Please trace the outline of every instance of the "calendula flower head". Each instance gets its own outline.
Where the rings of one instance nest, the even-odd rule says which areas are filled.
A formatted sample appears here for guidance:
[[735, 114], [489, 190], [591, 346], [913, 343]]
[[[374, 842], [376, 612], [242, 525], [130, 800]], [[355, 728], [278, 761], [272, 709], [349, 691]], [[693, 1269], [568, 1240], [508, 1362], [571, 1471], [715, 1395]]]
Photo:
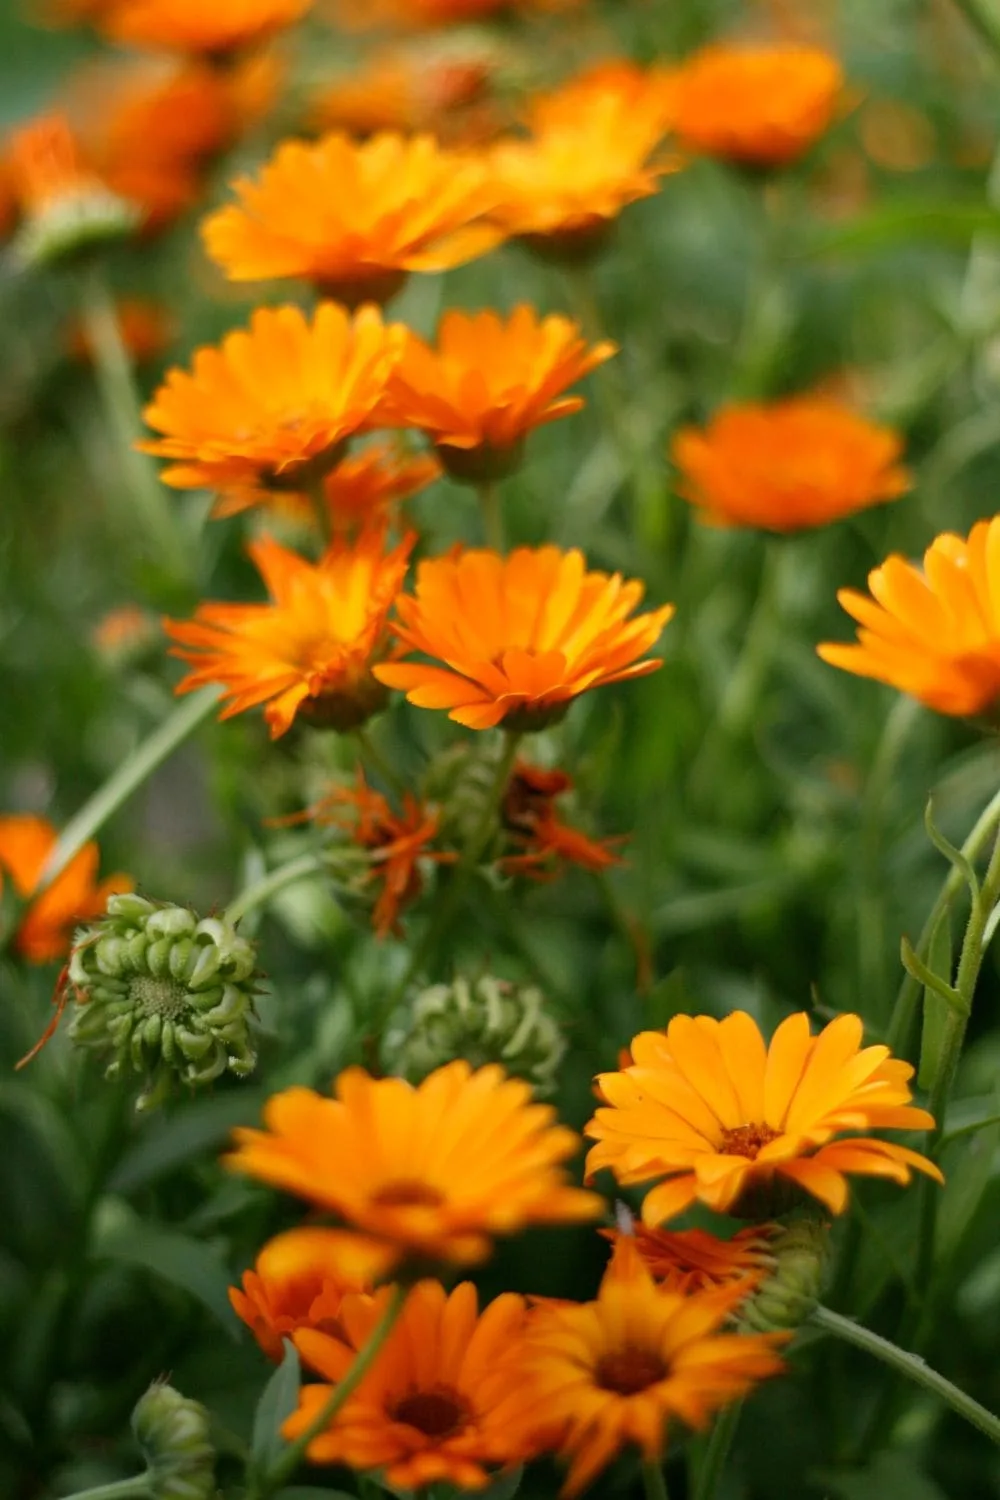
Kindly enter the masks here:
[[851, 589], [840, 590], [837, 597], [844, 609], [859, 623], [857, 644], [823, 643], [817, 650], [826, 662], [855, 674], [885, 682], [941, 713], [958, 716], [993, 716], [1000, 693], [1000, 516], [975, 523], [966, 538], [950, 532], [937, 536], [924, 555], [922, 567], [894, 554], [868, 575], [869, 596]]
[[599, 1197], [568, 1185], [562, 1163], [577, 1150], [577, 1136], [555, 1123], [553, 1109], [533, 1101], [531, 1087], [492, 1064], [475, 1071], [458, 1059], [437, 1070], [415, 1086], [399, 1078], [374, 1079], [360, 1068], [348, 1068], [337, 1080], [333, 1099], [295, 1087], [271, 1097], [264, 1109], [265, 1130], [238, 1129], [226, 1165], [307, 1199], [369, 1238], [394, 1248], [401, 1264], [474, 1264], [488, 1258], [494, 1237], [518, 1232], [530, 1225], [584, 1222], [600, 1214]]
[[601, 1284], [596, 1301], [584, 1304], [542, 1303], [532, 1313], [525, 1334], [519, 1409], [509, 1417], [513, 1428], [528, 1435], [541, 1433], [570, 1465], [561, 1495], [579, 1495], [620, 1451], [634, 1444], [647, 1462], [661, 1462], [672, 1425], [703, 1429], [714, 1412], [745, 1395], [757, 1382], [782, 1370], [776, 1346], [782, 1335], [744, 1335], [719, 1331], [740, 1295], [740, 1289], [685, 1294], [657, 1287], [632, 1241], [623, 1241]]
[[172, 461], [162, 474], [163, 482], [178, 488], [207, 488], [225, 496], [224, 514], [266, 498], [275, 489], [303, 490], [337, 463], [347, 439], [372, 422], [383, 398], [388, 374], [401, 353], [406, 334], [402, 325], [385, 325], [377, 308], [363, 307], [353, 316], [336, 303], [322, 303], [309, 321], [298, 307], [262, 308], [253, 313], [249, 329], [229, 332], [219, 346], [196, 351], [191, 371], [171, 370], [143, 414], [146, 422], [163, 436], [140, 444], [142, 450]]
[[582, 119], [597, 114], [613, 128], [621, 129], [628, 123], [633, 130], [643, 133], [652, 146], [656, 144], [672, 130], [675, 112], [673, 70], [663, 66], [645, 67], [624, 58], [611, 58], [587, 67], [552, 89], [529, 97], [525, 110], [525, 120], [531, 131], [537, 134], [580, 131]]
[[340, 1314], [347, 1293], [369, 1293], [385, 1267], [387, 1258], [379, 1246], [338, 1230], [309, 1225], [278, 1234], [263, 1247], [252, 1269], [244, 1272], [241, 1288], [230, 1287], [229, 1300], [240, 1319], [248, 1326], [264, 1353], [275, 1362], [282, 1361], [285, 1340], [306, 1327], [340, 1338], [346, 1337]]
[[502, 477], [520, 464], [525, 437], [534, 428], [582, 409], [583, 397], [565, 395], [565, 390], [616, 353], [616, 346], [607, 340], [588, 347], [576, 323], [557, 314], [540, 318], [530, 306], [520, 304], [506, 320], [492, 310], [471, 314], [456, 310], [446, 312], [439, 325], [436, 348], [411, 333], [390, 379], [386, 402], [386, 422], [423, 431], [451, 477], [475, 482]]
[[935, 1122], [927, 1111], [910, 1105], [912, 1066], [891, 1056], [885, 1045], [862, 1047], [863, 1024], [857, 1015], [842, 1014], [813, 1037], [805, 1012], [787, 1017], [767, 1046], [754, 1019], [738, 1010], [720, 1021], [708, 1016], [676, 1016], [664, 1032], [643, 1032], [631, 1043], [631, 1061], [618, 1072], [600, 1075], [596, 1083], [606, 1107], [598, 1109], [584, 1132], [599, 1143], [588, 1152], [588, 1174], [608, 1166], [623, 1185], [662, 1180], [643, 1199], [642, 1221], [652, 1227], [666, 1222], [696, 1202], [742, 1218], [769, 1219], [812, 1196], [836, 1214], [847, 1206], [849, 1174], [881, 1177], [906, 1185], [913, 1167], [942, 1182], [940, 1170], [925, 1157], [900, 1145], [853, 1133], [867, 1129], [930, 1129]]
[[501, 811], [503, 823], [519, 852], [503, 856], [500, 867], [507, 872], [522, 874], [535, 879], [547, 879], [567, 862], [596, 873], [623, 862], [613, 847], [619, 840], [594, 840], [561, 819], [555, 805], [559, 798], [573, 791], [573, 780], [567, 773], [559, 769], [549, 770], [519, 759], [513, 768], [503, 799]]
[[[400, 503], [421, 492], [441, 476], [441, 465], [431, 455], [413, 453], [392, 442], [377, 442], [343, 456], [322, 480], [322, 488], [331, 536], [355, 535], [374, 526], [387, 524], [395, 519]], [[316, 519], [314, 505], [309, 496], [293, 491], [275, 490], [267, 495], [267, 508], [311, 527]], [[231, 515], [259, 501], [249, 492], [229, 492], [220, 497], [213, 513], [217, 517]]]
[[426, 987], [415, 997], [400, 1028], [386, 1037], [385, 1056], [393, 1072], [416, 1081], [455, 1058], [463, 1058], [474, 1068], [490, 1062], [501, 1063], [510, 1075], [526, 1079], [540, 1096], [553, 1090], [558, 1069], [567, 1044], [539, 989], [485, 974], [471, 980], [461, 976], [450, 982]]
[[675, 112], [674, 126], [680, 143], [689, 150], [754, 168], [785, 166], [803, 155], [832, 123], [844, 86], [843, 72], [837, 59], [819, 48], [796, 46], [750, 48], [713, 44], [688, 59], [674, 74]]
[[400, 623], [393, 627], [405, 646], [434, 658], [438, 664], [384, 663], [373, 670], [379, 681], [403, 691], [415, 706], [448, 710], [450, 718], [472, 729], [487, 729], [502, 722], [510, 729], [539, 729], [561, 717], [576, 696], [597, 686], [645, 675], [662, 664], [658, 659], [639, 660], [655, 642], [674, 611], [671, 605], [632, 617], [643, 593], [643, 584], [588, 569], [579, 549], [517, 548], [505, 558], [487, 549], [460, 550], [418, 564], [415, 594], [396, 600]]
[[381, 49], [357, 66], [337, 76], [313, 98], [312, 117], [318, 130], [344, 130], [361, 137], [383, 131], [430, 132], [440, 139], [461, 138], [469, 121], [469, 110], [483, 98], [496, 58], [496, 49], [486, 38], [466, 33]]
[[98, 882], [99, 847], [89, 841], [70, 861], [54, 881], [36, 895], [43, 870], [57, 842], [58, 832], [46, 819], [30, 814], [0, 815], [0, 897], [13, 896], [15, 902], [13, 950], [29, 963], [46, 964], [63, 957], [69, 949], [74, 926], [102, 912], [110, 895], [131, 890], [131, 878], [120, 873]]
[[134, 894], [110, 896], [103, 919], [76, 932], [68, 968], [68, 982], [76, 1001], [68, 1034], [76, 1044], [110, 1057], [105, 1076], [116, 1079], [134, 1070], [147, 1080], [136, 1108], [147, 1109], [162, 1102], [175, 1082], [196, 1086], [211, 1082], [227, 1071], [245, 1078], [256, 1066], [254, 1001], [258, 986], [255, 947], [222, 918], [201, 918], [188, 908], [153, 902]]
[[152, 1500], [211, 1500], [217, 1492], [214, 1479], [215, 1455], [210, 1439], [211, 1420], [207, 1409], [163, 1381], [157, 1381], [150, 1387], [134, 1408], [131, 1421], [134, 1437], [147, 1463], [147, 1492]]
[[365, 300], [383, 303], [398, 291], [411, 271], [442, 271], [474, 259], [496, 245], [503, 235], [483, 220], [496, 199], [483, 161], [477, 155], [446, 150], [430, 135], [407, 136], [384, 131], [360, 143], [335, 130], [314, 143], [286, 140], [254, 181], [245, 177], [234, 184], [239, 201], [209, 215], [202, 228], [207, 252], [234, 282], [293, 277], [311, 282], [321, 293], [353, 306]]
[[101, 29], [113, 40], [137, 47], [221, 59], [262, 42], [297, 23], [311, 7], [312, 0], [212, 0], [210, 5], [197, 0], [115, 0], [114, 6], [96, 17]]
[[201, 604], [191, 622], [164, 621], [164, 629], [178, 645], [173, 652], [194, 668], [176, 689], [183, 694], [207, 683], [223, 684], [227, 701], [220, 717], [227, 718], [262, 704], [272, 739], [286, 733], [297, 716], [316, 726], [345, 732], [362, 724], [384, 705], [386, 694], [371, 669], [387, 645], [386, 619], [404, 578], [415, 537], [412, 533], [393, 549], [385, 552], [383, 534], [376, 530], [364, 533], [356, 543], [335, 540], [315, 564], [264, 536], [246, 549], [269, 590], [270, 604]]
[[611, 1241], [617, 1253], [623, 1240], [631, 1240], [652, 1278], [664, 1289], [685, 1295], [739, 1284], [748, 1295], [775, 1269], [776, 1262], [771, 1247], [773, 1237], [785, 1233], [782, 1225], [760, 1225], [739, 1230], [727, 1240], [700, 1228], [676, 1231], [653, 1228], [632, 1220], [628, 1210], [619, 1205], [619, 1228], [599, 1230], [600, 1234]]
[[[412, 1491], [443, 1482], [465, 1491], [486, 1488], [494, 1471], [532, 1457], [532, 1450], [506, 1420], [516, 1388], [526, 1310], [523, 1298], [508, 1292], [478, 1313], [478, 1294], [471, 1282], [462, 1282], [449, 1293], [438, 1281], [423, 1280], [411, 1289], [398, 1319], [376, 1361], [326, 1429], [310, 1441], [305, 1456], [315, 1464], [345, 1464], [356, 1470], [378, 1469], [381, 1479], [394, 1488]], [[293, 1441], [314, 1421], [385, 1313], [387, 1288], [370, 1301], [345, 1298], [343, 1340], [309, 1329], [296, 1334], [295, 1342], [305, 1362], [331, 1384], [307, 1385], [300, 1391], [299, 1408], [282, 1425], [283, 1436]]]
[[42, 115], [9, 136], [6, 152], [7, 169], [22, 220], [12, 247], [15, 257], [24, 267], [38, 267], [79, 257], [130, 234], [139, 223], [140, 212], [129, 202], [112, 191], [84, 159], [78, 142], [64, 114]]
[[[115, 306], [115, 313], [122, 342], [134, 363], [145, 364], [158, 359], [173, 340], [175, 328], [172, 316], [162, 304], [147, 298], [127, 297], [118, 300]], [[72, 358], [82, 363], [93, 363], [95, 356], [90, 333], [82, 320], [75, 320], [70, 326], [67, 335], [68, 351]]]
[[912, 481], [900, 462], [903, 442], [896, 430], [870, 421], [835, 401], [821, 396], [800, 396], [765, 404], [734, 405], [722, 408], [705, 428], [684, 427], [674, 437], [671, 456], [680, 474], [679, 494], [696, 506], [704, 519], [715, 525], [758, 527], [783, 534], [824, 525], [906, 493]]

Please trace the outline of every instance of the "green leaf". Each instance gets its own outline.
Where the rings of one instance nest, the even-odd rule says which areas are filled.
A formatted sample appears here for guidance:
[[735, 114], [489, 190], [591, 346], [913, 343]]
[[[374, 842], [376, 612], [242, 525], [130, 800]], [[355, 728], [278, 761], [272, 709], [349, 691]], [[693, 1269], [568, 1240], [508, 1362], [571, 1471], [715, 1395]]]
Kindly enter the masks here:
[[143, 1131], [137, 1143], [122, 1159], [110, 1180], [109, 1187], [112, 1192], [127, 1193], [145, 1185], [193, 1158], [212, 1152], [226, 1140], [233, 1126], [257, 1123], [265, 1094], [258, 1090], [242, 1089], [179, 1108], [175, 1115], [157, 1119]]
[[643, 1002], [643, 1015], [644, 1025], [652, 1029], [664, 1029], [677, 1014], [693, 1014], [694, 1006], [687, 985], [686, 977], [682, 968], [676, 968], [653, 988]]
[[279, 1490], [274, 1500], [358, 1500], [355, 1496], [341, 1489], [321, 1488], [306, 1486], [295, 1486]]
[[99, 1238], [94, 1250], [95, 1256], [142, 1267], [182, 1290], [202, 1304], [234, 1339], [238, 1336], [239, 1324], [231, 1307], [228, 1294], [230, 1278], [219, 1256], [207, 1246], [178, 1232], [139, 1222], [131, 1217], [117, 1219]]
[[484, 1490], [478, 1492], [480, 1500], [510, 1500], [518, 1492], [525, 1468], [521, 1465], [501, 1475], [490, 1485]]
[[[923, 1021], [918, 1078], [919, 1086], [930, 1094], [935, 1089], [945, 1057], [948, 1023], [952, 1008], [947, 999], [930, 985], [924, 987]], [[944, 906], [932, 932], [928, 947], [927, 966], [932, 973], [949, 983], [952, 969], [952, 941], [949, 909]]]
[[844, 252], [867, 252], [906, 247], [919, 240], [964, 246], [974, 235], [985, 232], [1000, 236], [1000, 211], [980, 201], [960, 202], [910, 200], [886, 204], [847, 223], [824, 227], [809, 235], [789, 252], [789, 259], [811, 259]]
[[[284, 1358], [265, 1386], [255, 1412], [252, 1431], [251, 1448], [254, 1467], [261, 1472], [269, 1468], [285, 1446], [280, 1429], [285, 1420], [297, 1408], [301, 1373], [300, 1360], [294, 1345], [287, 1337], [284, 1341]], [[294, 1490], [280, 1492], [286, 1497], [296, 1494]], [[331, 1490], [330, 1495], [343, 1493]]]
[[940, 1487], [926, 1476], [919, 1458], [904, 1452], [882, 1454], [869, 1466], [853, 1472], [822, 1471], [812, 1476], [822, 1488], [822, 1492], [839, 1500], [884, 1500], [888, 1497], [906, 1496], [906, 1500], [946, 1500], [945, 1493]]

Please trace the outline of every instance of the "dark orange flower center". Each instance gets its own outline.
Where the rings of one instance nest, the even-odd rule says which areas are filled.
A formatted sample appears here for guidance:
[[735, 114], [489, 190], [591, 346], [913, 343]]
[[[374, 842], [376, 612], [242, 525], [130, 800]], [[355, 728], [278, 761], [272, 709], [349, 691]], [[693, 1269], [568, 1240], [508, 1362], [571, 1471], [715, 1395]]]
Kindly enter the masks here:
[[669, 1370], [660, 1355], [654, 1351], [633, 1347], [626, 1347], [611, 1352], [603, 1356], [598, 1363], [595, 1376], [597, 1385], [603, 1389], [625, 1396], [633, 1395], [666, 1378]]
[[720, 1153], [742, 1156], [754, 1161], [762, 1148], [779, 1136], [780, 1132], [765, 1124], [746, 1124], [725, 1132], [719, 1147]]
[[383, 1185], [372, 1195], [371, 1204], [380, 1207], [438, 1207], [445, 1202], [444, 1196], [439, 1190], [428, 1184], [420, 1181], [400, 1179]]
[[436, 1390], [410, 1394], [388, 1409], [392, 1419], [415, 1428], [431, 1439], [442, 1441], [455, 1435], [467, 1425], [471, 1415], [468, 1405], [460, 1395], [452, 1389], [447, 1387]]

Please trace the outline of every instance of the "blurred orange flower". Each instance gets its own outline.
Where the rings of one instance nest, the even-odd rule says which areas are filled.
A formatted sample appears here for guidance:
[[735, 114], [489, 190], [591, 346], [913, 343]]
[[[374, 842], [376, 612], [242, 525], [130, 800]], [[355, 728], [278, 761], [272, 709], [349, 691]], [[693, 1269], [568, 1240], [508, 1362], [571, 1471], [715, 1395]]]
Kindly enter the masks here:
[[[388, 521], [400, 503], [418, 494], [441, 476], [441, 465], [431, 455], [411, 453], [392, 443], [378, 442], [343, 457], [323, 480], [323, 491], [331, 535], [355, 533], [371, 523]], [[315, 521], [314, 507], [309, 497], [292, 491], [279, 492], [268, 497], [270, 506], [306, 522]], [[257, 502], [256, 496], [231, 492], [221, 498], [214, 511], [216, 517], [231, 515]]]
[[182, 694], [209, 683], [223, 683], [228, 701], [220, 716], [224, 719], [263, 704], [272, 739], [285, 734], [298, 714], [315, 725], [346, 731], [366, 721], [383, 703], [386, 695], [371, 675], [371, 666], [386, 645], [386, 618], [404, 578], [415, 537], [413, 533], [387, 553], [381, 531], [369, 530], [355, 543], [335, 541], [315, 565], [265, 536], [246, 548], [267, 586], [272, 602], [265, 604], [202, 603], [191, 622], [163, 621], [166, 632], [180, 645], [171, 652], [194, 666], [175, 691]]
[[219, 513], [226, 514], [265, 499], [273, 488], [301, 490], [337, 463], [345, 440], [371, 423], [382, 401], [389, 372], [402, 351], [407, 331], [400, 325], [385, 325], [376, 307], [362, 307], [353, 317], [335, 303], [322, 303], [309, 322], [298, 307], [262, 308], [253, 313], [249, 330], [230, 331], [219, 348], [202, 348], [195, 353], [191, 372], [172, 369], [144, 412], [145, 421], [164, 436], [139, 444], [142, 450], [173, 461], [161, 474], [165, 483], [180, 488], [208, 488], [227, 497]]
[[374, 669], [378, 680], [403, 691], [416, 706], [449, 710], [449, 717], [471, 729], [487, 729], [504, 721], [509, 728], [539, 728], [561, 716], [574, 697], [595, 687], [644, 675], [662, 665], [659, 660], [637, 660], [654, 644], [673, 612], [672, 604], [628, 619], [643, 595], [643, 584], [587, 569], [582, 552], [547, 546], [536, 549], [518, 548], [505, 558], [485, 548], [461, 551], [419, 563], [415, 596], [401, 595], [396, 604], [401, 621], [394, 629], [407, 648], [435, 657], [440, 664], [385, 663]]
[[[369, 30], [377, 27], [423, 29], [480, 21], [493, 16], [510, 6], [510, 0], [338, 0], [336, 7], [339, 23], [351, 30]], [[554, 8], [552, 1], [545, 7], [542, 0], [535, 0], [535, 8]], [[522, 0], [523, 8], [529, 8], [532, 0]]]
[[831, 399], [816, 395], [795, 397], [766, 404], [734, 405], [720, 409], [704, 430], [688, 426], [675, 433], [670, 454], [681, 475], [678, 492], [701, 510], [704, 519], [718, 525], [759, 527], [776, 532], [790, 532], [823, 525], [907, 492], [912, 481], [899, 461], [904, 443], [892, 428], [873, 423]]
[[258, 180], [240, 179], [235, 185], [239, 201], [207, 217], [202, 232], [209, 255], [236, 281], [300, 277], [313, 283], [322, 293], [352, 305], [365, 300], [384, 302], [400, 288], [410, 271], [442, 271], [480, 256], [500, 241], [502, 234], [482, 220], [495, 201], [483, 162], [472, 154], [447, 151], [428, 135], [409, 137], [385, 131], [359, 144], [342, 132], [331, 132], [315, 143], [285, 141], [263, 168]]
[[674, 75], [676, 106], [675, 126], [680, 143], [689, 150], [753, 167], [784, 166], [803, 155], [833, 121], [845, 82], [838, 59], [819, 49], [800, 46], [778, 46], [754, 49], [714, 44], [691, 56]]
[[[122, 297], [116, 304], [115, 309], [122, 341], [133, 361], [142, 363], [153, 360], [162, 354], [174, 338], [174, 321], [168, 309], [163, 305], [148, 298], [134, 297]], [[83, 322], [78, 319], [71, 324], [67, 333], [67, 345], [71, 357], [81, 362], [91, 362], [93, 355], [89, 335]]]
[[958, 716], [992, 714], [1000, 698], [1000, 516], [975, 523], [966, 539], [951, 532], [937, 536], [925, 553], [922, 567], [894, 554], [867, 576], [871, 598], [852, 589], [841, 590], [837, 597], [844, 609], [859, 623], [858, 644], [823, 643], [817, 650], [824, 660], [847, 671], [887, 683], [941, 713]]
[[[317, 1464], [345, 1464], [356, 1470], [379, 1469], [381, 1479], [394, 1488], [412, 1492], [440, 1482], [465, 1490], [481, 1490], [489, 1484], [492, 1470], [532, 1457], [532, 1447], [510, 1428], [507, 1414], [518, 1382], [522, 1335], [527, 1315], [524, 1300], [514, 1293], [504, 1293], [478, 1314], [478, 1293], [471, 1282], [463, 1282], [449, 1292], [437, 1281], [423, 1280], [411, 1288], [400, 1315], [373, 1368], [362, 1379], [329, 1426], [308, 1444], [307, 1458]], [[305, 1361], [335, 1386], [342, 1381], [385, 1310], [387, 1290], [371, 1300], [349, 1299], [344, 1306], [344, 1339], [305, 1329], [294, 1340]], [[307, 1385], [301, 1390], [298, 1409], [281, 1427], [284, 1437], [294, 1440], [314, 1421], [332, 1393], [330, 1385]]]
[[523, 852], [504, 856], [500, 863], [505, 872], [545, 880], [561, 862], [574, 863], [593, 873], [624, 862], [612, 846], [622, 840], [592, 840], [577, 829], [561, 821], [555, 807], [558, 798], [573, 789], [573, 779], [563, 770], [546, 770], [519, 759], [515, 764], [504, 794], [501, 811], [502, 822]]
[[52, 883], [32, 900], [46, 863], [58, 839], [57, 831], [46, 819], [31, 814], [0, 815], [0, 894], [4, 875], [8, 876], [18, 897], [29, 902], [14, 936], [14, 949], [30, 963], [43, 964], [59, 959], [68, 951], [75, 924], [102, 914], [109, 895], [132, 890], [131, 878], [120, 873], [97, 882], [99, 855], [97, 843], [87, 842]]
[[487, 1259], [495, 1236], [513, 1234], [531, 1224], [576, 1223], [598, 1217], [602, 1204], [598, 1196], [568, 1185], [562, 1163], [577, 1150], [577, 1135], [556, 1123], [552, 1107], [533, 1102], [531, 1086], [491, 1064], [475, 1071], [459, 1059], [435, 1070], [416, 1086], [398, 1078], [373, 1078], [356, 1066], [340, 1073], [332, 1100], [300, 1086], [272, 1096], [264, 1108], [265, 1131], [241, 1128], [234, 1132], [235, 1150], [224, 1159], [226, 1166], [299, 1195], [339, 1217], [362, 1234], [394, 1247], [398, 1257], [463, 1265]]
[[255, 45], [299, 21], [311, 7], [312, 0], [115, 0], [109, 8], [99, 10], [96, 21], [112, 40], [139, 47], [218, 57]]
[[492, 69], [493, 51], [485, 45], [471, 40], [460, 47], [401, 46], [376, 52], [359, 66], [337, 76], [313, 97], [312, 117], [318, 130], [340, 130], [363, 136], [389, 130], [408, 132], [431, 131], [440, 139], [462, 139], [470, 122], [469, 107], [482, 100]]
[[446, 470], [455, 477], [476, 480], [505, 474], [519, 463], [525, 437], [532, 428], [582, 409], [583, 397], [563, 395], [564, 391], [618, 351], [608, 340], [588, 346], [575, 322], [556, 314], [540, 318], [530, 306], [520, 305], [506, 321], [490, 310], [472, 314], [450, 309], [441, 320], [435, 349], [411, 333], [390, 379], [386, 399], [386, 422], [423, 431], [434, 445]]
[[899, 1144], [842, 1134], [866, 1129], [933, 1129], [929, 1112], [912, 1106], [908, 1081], [915, 1070], [879, 1044], [862, 1049], [863, 1027], [860, 1017], [843, 1013], [813, 1037], [806, 1014], [791, 1015], [779, 1025], [768, 1048], [754, 1019], [740, 1010], [723, 1018], [676, 1016], [664, 1032], [642, 1032], [631, 1043], [631, 1060], [618, 1072], [598, 1075], [597, 1086], [604, 1103], [584, 1129], [597, 1143], [588, 1153], [588, 1175], [608, 1166], [622, 1185], [667, 1179], [647, 1193], [642, 1206], [642, 1220], [651, 1227], [666, 1222], [696, 1202], [739, 1217], [763, 1219], [782, 1211], [796, 1188], [819, 1199], [833, 1214], [843, 1212], [848, 1200], [847, 1173], [881, 1177], [906, 1185], [914, 1168], [943, 1182], [939, 1169], [925, 1157]]
[[27, 263], [40, 263], [129, 233], [136, 226], [138, 211], [110, 188], [89, 160], [65, 113], [53, 112], [35, 117], [9, 134], [3, 151], [9, 198], [22, 222], [17, 246], [19, 257]]
[[616, 1229], [601, 1229], [598, 1233], [611, 1240], [617, 1253], [625, 1240], [633, 1242], [643, 1262], [655, 1281], [665, 1289], [685, 1295], [739, 1283], [744, 1292], [751, 1292], [766, 1275], [773, 1271], [775, 1262], [767, 1247], [774, 1228], [766, 1225], [743, 1228], [727, 1240], [701, 1229], [670, 1231], [635, 1223], [626, 1232]]

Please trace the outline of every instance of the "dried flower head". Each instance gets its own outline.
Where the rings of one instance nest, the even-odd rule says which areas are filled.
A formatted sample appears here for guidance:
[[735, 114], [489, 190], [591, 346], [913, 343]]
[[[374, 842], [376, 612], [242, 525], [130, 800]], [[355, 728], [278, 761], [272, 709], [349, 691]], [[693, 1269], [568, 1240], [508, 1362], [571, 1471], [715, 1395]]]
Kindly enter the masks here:
[[63, 957], [69, 948], [74, 925], [102, 913], [110, 895], [131, 890], [132, 880], [122, 873], [97, 882], [99, 851], [96, 842], [88, 842], [70, 861], [53, 882], [36, 894], [44, 868], [57, 842], [58, 832], [46, 819], [30, 814], [0, 815], [0, 896], [7, 876], [18, 901], [27, 903], [17, 916], [13, 942], [14, 950], [30, 963], [45, 964]]
[[770, 1247], [772, 1236], [779, 1232], [779, 1226], [761, 1225], [738, 1230], [731, 1238], [725, 1239], [700, 1228], [674, 1231], [628, 1222], [627, 1227], [599, 1231], [619, 1251], [624, 1240], [632, 1241], [649, 1273], [662, 1288], [685, 1295], [739, 1284], [748, 1294], [773, 1270], [775, 1262]]
[[561, 769], [548, 770], [518, 759], [514, 767], [503, 797], [502, 821], [518, 849], [518, 853], [506, 854], [500, 862], [503, 870], [541, 880], [547, 879], [567, 862], [596, 873], [623, 862], [613, 847], [622, 839], [595, 840], [561, 820], [555, 804], [559, 798], [572, 792], [573, 779]]

